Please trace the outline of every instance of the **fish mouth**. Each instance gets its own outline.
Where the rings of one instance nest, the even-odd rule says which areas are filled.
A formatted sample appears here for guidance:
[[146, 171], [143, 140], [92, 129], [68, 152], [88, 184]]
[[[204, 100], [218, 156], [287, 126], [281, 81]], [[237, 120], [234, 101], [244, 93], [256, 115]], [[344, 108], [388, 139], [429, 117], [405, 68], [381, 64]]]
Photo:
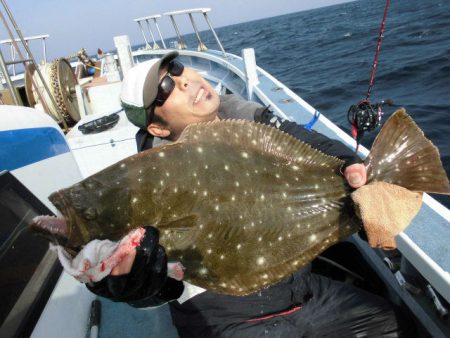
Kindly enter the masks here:
[[34, 217], [30, 225], [33, 230], [47, 237], [51, 241], [55, 241], [59, 244], [64, 246], [69, 240], [71, 232], [69, 207], [62, 193], [58, 191], [50, 195], [49, 199], [61, 213], [63, 216], [53, 216], [43, 215]]

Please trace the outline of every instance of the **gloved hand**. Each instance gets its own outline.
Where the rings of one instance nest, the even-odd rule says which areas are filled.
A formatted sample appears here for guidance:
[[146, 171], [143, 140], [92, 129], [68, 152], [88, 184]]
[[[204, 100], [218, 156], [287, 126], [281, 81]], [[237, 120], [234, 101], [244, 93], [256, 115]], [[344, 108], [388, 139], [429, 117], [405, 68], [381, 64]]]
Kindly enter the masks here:
[[350, 195], [355, 203], [357, 212], [362, 220], [368, 240], [370, 246], [384, 249], [386, 250], [395, 249], [396, 245], [394, 237], [407, 227], [420, 209], [422, 202], [422, 193], [414, 192], [408, 190], [402, 187], [384, 182], [374, 182], [359, 188]]
[[136, 250], [135, 258], [129, 273], [118, 275], [109, 275], [100, 281], [95, 283], [87, 284], [88, 289], [94, 293], [112, 300], [126, 302], [133, 306], [140, 307], [156, 306], [179, 297], [184, 289], [182, 282], [177, 281], [167, 276], [167, 259], [164, 248], [158, 244], [159, 240], [159, 233], [157, 229], [150, 226], [144, 227], [145, 233]]
[[118, 243], [107, 240], [94, 240], [90, 242], [73, 258], [61, 245], [51, 245], [52, 249], [57, 251], [59, 260], [64, 268], [65, 272], [71, 275], [79, 281], [83, 283], [95, 282], [99, 281], [109, 274], [118, 264], [122, 262], [124, 258], [134, 252], [136, 246], [138, 246], [144, 236], [145, 232], [144, 228], [139, 228], [132, 231], [128, 234]]

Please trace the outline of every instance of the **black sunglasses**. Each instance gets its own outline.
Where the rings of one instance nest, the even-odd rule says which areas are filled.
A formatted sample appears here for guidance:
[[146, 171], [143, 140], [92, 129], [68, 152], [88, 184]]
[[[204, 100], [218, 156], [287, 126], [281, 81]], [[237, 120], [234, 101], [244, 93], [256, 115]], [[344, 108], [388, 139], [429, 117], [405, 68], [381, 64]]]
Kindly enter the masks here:
[[163, 77], [158, 86], [158, 90], [156, 98], [154, 102], [155, 106], [162, 106], [170, 95], [175, 87], [175, 82], [171, 76], [179, 76], [183, 73], [184, 65], [176, 60], [173, 60], [168, 63], [168, 69], [167, 74]]

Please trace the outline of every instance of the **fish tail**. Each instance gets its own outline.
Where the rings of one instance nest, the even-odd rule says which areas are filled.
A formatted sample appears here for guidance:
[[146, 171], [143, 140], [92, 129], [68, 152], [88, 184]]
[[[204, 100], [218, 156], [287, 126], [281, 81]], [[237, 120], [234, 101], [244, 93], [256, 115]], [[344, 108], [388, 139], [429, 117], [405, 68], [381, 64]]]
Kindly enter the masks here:
[[406, 112], [403, 108], [396, 111], [386, 122], [374, 142], [370, 153], [365, 161], [368, 177], [368, 183], [375, 181], [383, 181], [404, 187], [412, 191], [445, 194], [450, 194], [450, 187], [449, 180], [441, 162], [438, 149], [425, 137], [423, 132]]

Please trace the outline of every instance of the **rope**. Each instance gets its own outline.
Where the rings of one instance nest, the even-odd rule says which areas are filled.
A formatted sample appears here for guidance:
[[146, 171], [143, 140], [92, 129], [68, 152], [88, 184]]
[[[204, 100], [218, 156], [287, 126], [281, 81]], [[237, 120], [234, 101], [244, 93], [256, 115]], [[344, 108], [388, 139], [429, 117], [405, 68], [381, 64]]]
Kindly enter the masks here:
[[304, 126], [305, 129], [311, 130], [313, 126], [317, 121], [319, 118], [320, 114], [321, 113], [316, 110], [312, 119], [306, 124]]

